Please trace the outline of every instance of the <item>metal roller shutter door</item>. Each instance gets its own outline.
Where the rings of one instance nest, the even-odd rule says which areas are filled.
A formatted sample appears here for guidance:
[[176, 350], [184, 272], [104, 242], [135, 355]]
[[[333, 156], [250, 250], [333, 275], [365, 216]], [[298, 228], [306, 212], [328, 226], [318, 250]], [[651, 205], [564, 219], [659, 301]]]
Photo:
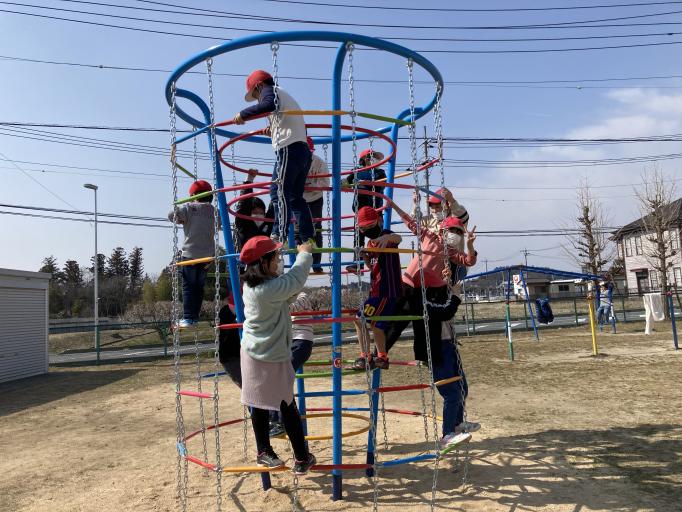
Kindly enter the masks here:
[[0, 382], [46, 373], [46, 344], [47, 340], [46, 323], [47, 307], [45, 290], [21, 288], [3, 288], [0, 292], [0, 318], [1, 322], [0, 335]]

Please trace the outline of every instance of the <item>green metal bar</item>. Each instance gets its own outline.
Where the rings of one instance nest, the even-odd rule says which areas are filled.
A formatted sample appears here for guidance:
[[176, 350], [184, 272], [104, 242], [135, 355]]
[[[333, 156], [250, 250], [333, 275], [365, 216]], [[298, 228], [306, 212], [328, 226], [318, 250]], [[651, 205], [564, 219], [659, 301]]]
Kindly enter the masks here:
[[168, 332], [165, 326], [161, 327], [163, 339], [164, 351], [164, 357], [168, 357]]
[[525, 329], [526, 331], [529, 329], [528, 322], [528, 311], [527, 309], [528, 307], [525, 301], [524, 300], [523, 306], [524, 304], [524, 313]]
[[375, 114], [360, 112], [356, 112], [357, 116], [376, 120], [388, 122], [393, 124], [397, 124], [405, 126], [411, 125], [415, 124], [413, 122], [394, 118], [389, 117]]
[[95, 338], [96, 360], [96, 365], [100, 365], [100, 332], [99, 327], [97, 324], [95, 327]]
[[475, 335], [476, 333], [476, 324], [474, 310], [474, 304], [472, 301], [471, 306], [471, 314], [472, 330], [472, 334]]
[[579, 326], [579, 320], [577, 308], [577, 302], [575, 297], [573, 297], [574, 313], [575, 318], [575, 322], [576, 326]]
[[[296, 374], [296, 378], [302, 379], [311, 378], [316, 378], [331, 377], [334, 373], [330, 371], [328, 372], [320, 372], [304, 373]], [[341, 375], [352, 375], [360, 373], [362, 371], [352, 370], [342, 370]]]
[[[213, 195], [215, 192], [213, 189], [212, 191], [202, 192], [194, 195], [187, 198], [176, 201], [175, 204], [178, 205], [186, 203], [206, 197]], [[194, 178], [194, 176], [190, 174], [190, 177]], [[180, 167], [179, 164], [178, 167]]]
[[180, 164], [176, 162], [175, 164], [178, 169], [179, 169], [187, 175], [195, 180], [198, 178], [194, 175], [194, 174], [190, 172], [181, 165]]
[[625, 303], [625, 299], [624, 295], [621, 295], [621, 299], [623, 314], [623, 322], [626, 323], [627, 321], [626, 310]]
[[506, 303], [505, 313], [507, 326], [508, 346], [508, 355], [510, 361], [514, 361], [514, 355], [512, 335], [511, 320], [510, 313], [510, 309], [509, 302]]

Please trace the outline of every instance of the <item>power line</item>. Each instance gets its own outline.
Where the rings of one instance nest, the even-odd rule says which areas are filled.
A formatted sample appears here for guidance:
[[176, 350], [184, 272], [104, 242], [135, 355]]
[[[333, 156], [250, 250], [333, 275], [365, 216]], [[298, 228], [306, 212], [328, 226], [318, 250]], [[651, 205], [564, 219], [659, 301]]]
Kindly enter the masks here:
[[[422, 53], [447, 54], [507, 54], [514, 53], [518, 54], [568, 52], [650, 47], [682, 44], [682, 40], [663, 42], [581, 47], [556, 48], [520, 49], [488, 50], [454, 50], [426, 49], [416, 50]], [[232, 39], [227, 38], [166, 31], [91, 21], [4, 9], [0, 9], [0, 12], [53, 20], [140, 32], [202, 39], [214, 41], [228, 41]], [[444, 27], [442, 28], [477, 29], [508, 29], [531, 28], [602, 28], [610, 25], [569, 25], [569, 23], [588, 23], [588, 21], [581, 22], [564, 22], [560, 24], [531, 25], [525, 26], [475, 27]], [[170, 23], [176, 25], [198, 25], [175, 22], [168, 22], [161, 20], [146, 19], [113, 15], [39, 6], [28, 6], [30, 7], [75, 12], [79, 14], [88, 14], [99, 16], [129, 19], [137, 21], [146, 21], [154, 23]], [[287, 43], [287, 45], [331, 49], [336, 47], [325, 45], [319, 45]], [[656, 25], [665, 24], [682, 24], [682, 23], [656, 23]], [[656, 15], [672, 14], [670, 13], [661, 13]], [[363, 26], [355, 24], [350, 24], [354, 26]]]
[[[61, 220], [87, 222], [91, 222], [91, 220], [72, 217], [65, 217], [45, 215], [25, 213], [26, 212], [13, 212], [0, 210], [0, 214], [39, 218]], [[114, 221], [98, 220], [98, 223], [116, 225], [121, 225], [143, 227], [168, 228], [173, 227], [171, 226], [138, 223], [124, 222]]]
[[383, 6], [354, 4], [346, 4], [292, 0], [260, 0], [266, 2], [331, 7], [361, 9], [367, 9], [387, 11], [393, 10], [397, 11], [453, 12], [461, 12], [484, 13], [544, 11], [573, 10], [600, 9], [623, 7], [658, 6], [659, 5], [680, 4], [680, 1], [642, 2], [635, 3], [596, 5], [587, 5], [556, 7], [512, 8], [442, 8], [408, 7]]
[[70, 207], [74, 208], [76, 207], [64, 199], [55, 192], [49, 188], [43, 185], [40, 181], [36, 179], [23, 169], [13, 160], [9, 158], [4, 154], [0, 151], [0, 156], [4, 160], [12, 164], [15, 168], [21, 172], [27, 177], [34, 182], [51, 195]]
[[[6, 208], [25, 209], [36, 211], [40, 211], [81, 215], [94, 216], [94, 212], [75, 210], [68, 210], [44, 207], [23, 205], [5, 204], [0, 203], [0, 207]], [[167, 223], [170, 222], [167, 218], [121, 214], [109, 213], [103, 213], [98, 211], [97, 216], [116, 218], [161, 222]]]
[[[468, 81], [444, 81], [445, 85], [462, 86], [515, 86], [522, 86], [527, 87], [544, 84], [574, 84], [630, 81], [641, 80], [666, 80], [682, 78], [682, 75], [672, 75], [601, 78], [567, 79], [552, 79], [521, 81], [505, 81], [501, 80], [485, 81], [480, 80]], [[174, 70], [157, 68], [120, 66], [115, 65], [36, 59], [4, 55], [0, 55], [1, 60], [41, 64], [58, 65], [105, 70], [139, 72], [149, 72], [169, 74]], [[405, 85], [405, 80], [397, 79], [372, 79], [354, 78], [355, 82]], [[329, 77], [301, 76], [281, 75], [280, 78], [290, 80], [331, 81]], [[214, 76], [221, 76], [239, 78], [244, 78], [248, 75], [241, 73], [212, 72]], [[145, 129], [129, 128], [134, 131], [167, 131], [167, 129], [159, 129], [151, 128]], [[423, 80], [414, 80], [414, 84], [425, 84], [432, 85], [433, 81]], [[195, 74], [205, 76], [205, 72], [188, 70], [186, 74]], [[656, 88], [670, 88], [670, 86], [652, 86]], [[636, 84], [630, 87], [644, 87]], [[121, 126], [120, 130], [128, 130]], [[570, 86], [572, 90], [576, 86]], [[587, 85], [581, 88], [589, 88]], [[53, 127], [60, 127], [58, 124]]]

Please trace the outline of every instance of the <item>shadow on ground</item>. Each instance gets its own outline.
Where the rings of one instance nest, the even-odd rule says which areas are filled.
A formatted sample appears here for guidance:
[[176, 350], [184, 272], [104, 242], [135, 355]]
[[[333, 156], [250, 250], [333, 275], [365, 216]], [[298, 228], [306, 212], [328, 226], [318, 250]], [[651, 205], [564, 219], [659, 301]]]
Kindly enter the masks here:
[[[437, 510], [474, 510], [517, 511], [557, 507], [574, 512], [597, 510], [637, 511], [642, 509], [666, 512], [678, 510], [682, 501], [682, 425], [641, 425], [630, 428], [618, 427], [605, 430], [550, 430], [531, 434], [484, 440], [470, 444], [467, 486], [462, 486], [463, 466], [450, 457], [440, 463]], [[429, 510], [433, 477], [433, 465], [421, 464], [380, 469], [379, 506], [403, 506], [410, 510]], [[359, 471], [344, 475], [344, 497], [350, 508], [372, 507], [373, 495], [372, 481]], [[302, 502], [305, 506], [305, 492], [330, 494], [332, 490], [330, 474], [312, 473], [301, 481]], [[404, 453], [415, 453], [415, 444], [397, 444], [379, 455], [381, 460], [397, 457]], [[230, 494], [233, 506], [240, 510], [246, 510], [237, 493]], [[363, 457], [359, 451], [350, 456], [354, 460]], [[240, 476], [237, 485], [244, 481]]]
[[53, 372], [43, 375], [0, 384], [0, 417], [58, 400], [68, 396], [98, 388], [127, 378], [138, 373], [138, 369], [122, 369], [120, 370], [79, 371], [65, 371]]

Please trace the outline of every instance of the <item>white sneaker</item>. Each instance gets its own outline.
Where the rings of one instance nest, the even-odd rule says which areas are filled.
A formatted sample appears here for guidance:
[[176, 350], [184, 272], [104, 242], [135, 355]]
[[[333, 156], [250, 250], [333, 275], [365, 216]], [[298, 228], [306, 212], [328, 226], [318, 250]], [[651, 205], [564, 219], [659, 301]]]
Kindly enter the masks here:
[[476, 432], [481, 429], [481, 424], [476, 422], [471, 422], [465, 421], [455, 427], [455, 433], [470, 432], [468, 433]]
[[462, 432], [458, 433], [453, 432], [446, 435], [439, 442], [441, 449], [451, 446], [460, 444], [469, 441], [472, 437], [470, 433], [466, 433]]

